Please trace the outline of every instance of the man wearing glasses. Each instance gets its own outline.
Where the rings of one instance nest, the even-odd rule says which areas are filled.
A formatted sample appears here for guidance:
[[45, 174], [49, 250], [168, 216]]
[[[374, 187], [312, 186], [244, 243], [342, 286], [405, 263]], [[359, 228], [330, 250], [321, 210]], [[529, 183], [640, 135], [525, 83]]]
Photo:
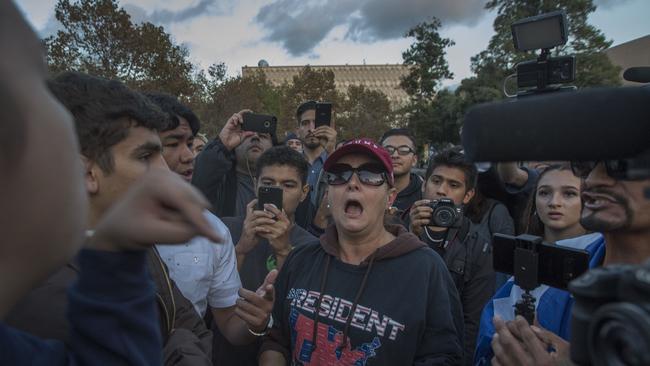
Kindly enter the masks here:
[[395, 187], [398, 193], [393, 205], [398, 214], [405, 212], [417, 201], [422, 198], [421, 193], [422, 179], [410, 170], [417, 164], [417, 154], [415, 140], [413, 136], [409, 130], [404, 128], [398, 128], [389, 130], [383, 134], [380, 140], [380, 144], [387, 150], [391, 158], [394, 173], [395, 183]]

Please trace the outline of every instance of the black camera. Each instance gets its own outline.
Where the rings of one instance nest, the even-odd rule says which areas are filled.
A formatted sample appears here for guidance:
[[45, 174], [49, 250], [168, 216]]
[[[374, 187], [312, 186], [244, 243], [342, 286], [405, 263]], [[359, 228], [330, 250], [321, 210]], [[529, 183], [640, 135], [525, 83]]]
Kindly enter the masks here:
[[627, 265], [613, 265], [593, 269], [569, 284], [569, 288], [575, 299], [571, 328], [571, 359], [579, 365], [650, 365], [650, 355], [647, 351], [650, 340], [650, 261], [641, 266]]
[[428, 205], [433, 210], [429, 225], [437, 227], [456, 227], [460, 226], [461, 221], [463, 214], [462, 206], [454, 204], [453, 200], [446, 198], [431, 201]]

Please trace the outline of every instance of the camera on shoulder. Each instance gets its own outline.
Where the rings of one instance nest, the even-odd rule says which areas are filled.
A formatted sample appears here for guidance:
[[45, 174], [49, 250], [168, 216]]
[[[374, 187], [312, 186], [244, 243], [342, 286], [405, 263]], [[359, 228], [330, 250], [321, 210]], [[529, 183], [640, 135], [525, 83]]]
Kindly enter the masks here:
[[569, 289], [575, 298], [571, 328], [571, 358], [577, 365], [650, 365], [650, 354], [646, 351], [650, 340], [650, 261], [642, 265], [611, 265], [593, 269], [569, 284]]
[[433, 212], [430, 221], [429, 226], [442, 227], [459, 227], [461, 223], [463, 214], [462, 205], [456, 205], [451, 199], [445, 198], [440, 199], [429, 202], [428, 206], [432, 208]]

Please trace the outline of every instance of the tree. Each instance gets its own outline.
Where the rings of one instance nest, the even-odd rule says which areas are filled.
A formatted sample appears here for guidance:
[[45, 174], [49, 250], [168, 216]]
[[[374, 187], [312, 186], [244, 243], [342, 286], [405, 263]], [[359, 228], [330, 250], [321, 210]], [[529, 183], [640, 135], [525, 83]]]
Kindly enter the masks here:
[[333, 118], [336, 122], [340, 107], [339, 103], [342, 98], [340, 94], [336, 89], [334, 73], [330, 70], [316, 70], [309, 66], [305, 66], [298, 75], [293, 77], [292, 83], [286, 84], [279, 87], [282, 97], [280, 104], [280, 109], [278, 117], [280, 125], [282, 131], [293, 131], [297, 126], [297, 122], [295, 116], [295, 111], [300, 104], [309, 100], [332, 102]]
[[[233, 114], [245, 109], [250, 109], [257, 113], [271, 114], [278, 116], [280, 112], [280, 105], [281, 95], [279, 90], [271, 85], [261, 71], [245, 77], [240, 76], [229, 78], [217, 85], [213, 85], [208, 98], [202, 105], [194, 106], [194, 110], [201, 119], [202, 123], [202, 132], [212, 137], [216, 137], [224, 124]], [[282, 138], [281, 129], [278, 129], [278, 138]]]
[[368, 90], [364, 85], [357, 86], [350, 85], [344, 98], [340, 105], [336, 126], [339, 131], [339, 139], [348, 139], [356, 137], [367, 137], [377, 140], [387, 130], [391, 128], [394, 121], [393, 114], [390, 107], [390, 103], [386, 95], [379, 91]]
[[69, 0], [59, 0], [55, 7], [55, 17], [64, 27], [55, 35], [44, 39], [48, 52], [48, 64], [53, 73], [68, 70], [79, 71], [111, 79], [119, 79], [135, 89], [164, 91], [181, 97], [193, 95], [196, 91], [192, 78], [194, 67], [188, 60], [188, 51], [185, 47], [174, 44], [170, 36], [163, 28], [147, 22], [135, 25], [126, 11], [119, 7], [116, 0], [80, 0], [73, 3]]
[[[499, 89], [506, 75], [514, 73], [516, 64], [522, 61], [536, 58], [535, 51], [519, 52], [514, 49], [510, 27], [513, 22], [528, 17], [558, 10], [565, 10], [567, 15], [569, 38], [567, 44], [553, 50], [553, 55], [566, 54], [574, 54], [576, 58], [576, 80], [575, 85], [580, 88], [593, 86], [616, 85], [620, 84], [619, 69], [611, 63], [603, 51], [609, 47], [612, 42], [606, 39], [603, 33], [598, 29], [587, 23], [588, 15], [596, 10], [592, 0], [524, 0], [520, 1], [502, 0], [489, 0], [486, 5], [486, 9], [492, 11], [497, 10], [497, 15], [493, 23], [495, 34], [490, 41], [487, 49], [472, 58], [472, 69], [483, 82], [483, 85]], [[488, 78], [485, 74], [492, 74]]]
[[402, 79], [401, 84], [402, 88], [413, 98], [417, 100], [431, 100], [435, 95], [441, 80], [453, 78], [453, 74], [449, 71], [448, 64], [445, 58], [446, 53], [445, 49], [455, 44], [451, 39], [440, 37], [438, 30], [441, 25], [440, 21], [433, 17], [431, 21], [418, 24], [406, 33], [404, 37], [414, 37], [415, 39], [412, 45], [402, 55], [404, 64], [410, 67], [409, 73]]

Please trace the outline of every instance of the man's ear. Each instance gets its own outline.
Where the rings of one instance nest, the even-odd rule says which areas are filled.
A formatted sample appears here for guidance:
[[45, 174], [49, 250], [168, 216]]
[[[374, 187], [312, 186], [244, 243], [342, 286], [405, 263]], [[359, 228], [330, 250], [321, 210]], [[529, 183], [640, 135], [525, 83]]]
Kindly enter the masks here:
[[93, 195], [98, 193], [100, 188], [99, 178], [99, 174], [102, 174], [101, 169], [95, 162], [80, 154], [81, 161], [83, 165], [84, 175], [84, 181], [86, 189], [89, 195]]
[[463, 204], [466, 205], [469, 203], [474, 196], [475, 194], [475, 189], [470, 189], [472, 190], [467, 191], [463, 199]]
[[310, 187], [308, 184], [304, 184], [302, 188], [302, 193], [300, 198], [300, 202], [302, 202], [307, 198], [310, 191]]

